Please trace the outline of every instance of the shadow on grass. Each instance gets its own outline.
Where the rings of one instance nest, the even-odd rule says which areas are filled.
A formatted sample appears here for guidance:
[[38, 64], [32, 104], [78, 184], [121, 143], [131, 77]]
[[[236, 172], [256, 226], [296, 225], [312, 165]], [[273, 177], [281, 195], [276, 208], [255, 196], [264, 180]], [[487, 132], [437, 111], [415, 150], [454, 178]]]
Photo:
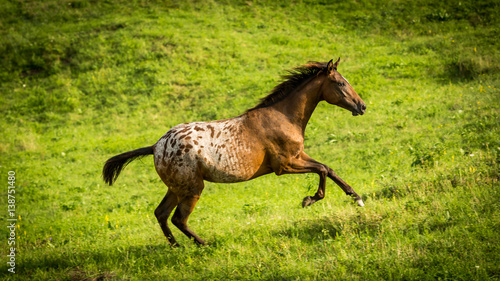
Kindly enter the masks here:
[[343, 224], [339, 221], [335, 221], [331, 219], [327, 218], [318, 218], [320, 219], [297, 222], [292, 226], [282, 230], [275, 231], [274, 235], [279, 236], [283, 236], [289, 238], [296, 238], [300, 240], [309, 244], [317, 243], [319, 241], [330, 239], [335, 239], [342, 234], [343, 230]]
[[[147, 269], [152, 270], [168, 266], [172, 267], [179, 264], [179, 260], [193, 251], [185, 251], [174, 249], [165, 242], [165, 244], [122, 247], [115, 244], [108, 247], [104, 247], [91, 249], [77, 250], [65, 247], [48, 249], [45, 253], [35, 252], [29, 254], [21, 255], [19, 269], [15, 272], [19, 275], [30, 276], [34, 275], [39, 276], [40, 272], [44, 272], [50, 276], [59, 277], [58, 280], [104, 280], [116, 278], [116, 269], [122, 269], [128, 272], [135, 271], [138, 273]], [[3, 270], [0, 274], [0, 279], [6, 276], [7, 270]]]
[[290, 238], [296, 238], [307, 244], [316, 244], [319, 242], [327, 240], [336, 239], [344, 235], [357, 235], [361, 233], [366, 233], [372, 236], [378, 235], [383, 218], [376, 214], [370, 214], [358, 213], [347, 217], [333, 216], [305, 220], [296, 222], [291, 226], [284, 229], [275, 231], [274, 235], [278, 236], [282, 236]]

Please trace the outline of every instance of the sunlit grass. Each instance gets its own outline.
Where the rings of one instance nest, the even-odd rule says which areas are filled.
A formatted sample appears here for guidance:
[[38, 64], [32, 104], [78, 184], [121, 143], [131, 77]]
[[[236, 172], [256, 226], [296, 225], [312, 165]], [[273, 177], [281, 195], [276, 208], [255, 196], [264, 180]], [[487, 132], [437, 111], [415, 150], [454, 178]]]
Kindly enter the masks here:
[[[17, 184], [17, 274], [9, 274], [5, 263], [0, 269], [2, 279], [77, 280], [81, 279], [152, 280], [264, 280], [395, 279], [415, 280], [438, 279], [481, 280], [499, 279], [499, 162], [500, 158], [498, 52], [496, 19], [490, 16], [498, 3], [471, 4], [412, 2], [385, 3], [345, 2], [334, 4], [264, 2], [148, 3], [137, 2], [43, 1], [26, 4], [9, 2], [0, 4], [8, 13], [0, 20], [2, 61], [0, 92], [1, 174], [15, 169]], [[100, 174], [104, 160], [116, 154], [155, 143], [171, 127], [179, 123], [227, 118], [239, 115], [256, 104], [277, 83], [286, 70], [312, 60], [324, 61], [341, 56], [339, 69], [369, 106], [364, 116], [353, 117], [343, 109], [320, 103], [306, 130], [306, 153], [330, 167], [365, 199], [366, 208], [358, 208], [334, 183], [328, 182], [326, 199], [304, 209], [300, 206], [303, 197], [315, 193], [319, 178], [315, 175], [264, 176], [253, 181], [229, 185], [208, 183], [189, 221], [190, 227], [212, 246], [197, 247], [175, 228], [171, 229], [182, 247], [170, 248], [152, 213], [168, 190], [156, 174], [151, 157], [130, 164], [111, 188], [102, 182]], [[0, 254], [7, 256], [7, 243], [3, 240]], [[5, 227], [1, 231], [3, 237], [10, 235]]]

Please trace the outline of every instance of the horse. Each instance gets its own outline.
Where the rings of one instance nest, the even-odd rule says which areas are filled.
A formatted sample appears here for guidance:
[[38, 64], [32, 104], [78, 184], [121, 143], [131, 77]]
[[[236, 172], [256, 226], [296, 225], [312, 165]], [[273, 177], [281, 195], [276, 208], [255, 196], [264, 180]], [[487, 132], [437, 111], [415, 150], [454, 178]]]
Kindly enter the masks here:
[[205, 181], [220, 183], [230, 183], [248, 181], [267, 174], [274, 173], [278, 176], [288, 174], [315, 173], [319, 175], [319, 186], [314, 196], [306, 196], [301, 203], [303, 208], [325, 198], [326, 177], [334, 181], [347, 195], [352, 196], [359, 206], [364, 207], [363, 199], [328, 166], [313, 159], [304, 152], [304, 136], [307, 123], [319, 102], [323, 101], [351, 111], [353, 116], [363, 115], [366, 109], [366, 105], [350, 84], [337, 70], [341, 58], [334, 62], [311, 62], [289, 70], [278, 85], [254, 107], [245, 111], [242, 115], [229, 119], [204, 122], [184, 123], [171, 128], [153, 145], [120, 154], [107, 160], [103, 168], [103, 179], [107, 184], [112, 185], [126, 165], [136, 159], [153, 154], [156, 172], [169, 189], [154, 213], [167, 240], [173, 246], [179, 246], [167, 223], [172, 211], [176, 209], [171, 219], [172, 223], [188, 237], [201, 245], [207, 244], [187, 226], [187, 221], [202, 193]]

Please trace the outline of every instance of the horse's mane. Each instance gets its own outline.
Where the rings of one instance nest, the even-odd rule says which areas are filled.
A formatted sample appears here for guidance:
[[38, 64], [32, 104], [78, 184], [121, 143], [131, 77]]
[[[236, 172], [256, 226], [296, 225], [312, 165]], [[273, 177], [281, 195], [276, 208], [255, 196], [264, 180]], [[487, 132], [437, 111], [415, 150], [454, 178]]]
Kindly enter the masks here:
[[315, 62], [313, 61], [301, 66], [292, 69], [288, 71], [287, 70], [288, 74], [280, 76], [284, 79], [281, 83], [274, 87], [272, 91], [265, 97], [261, 99], [259, 104], [252, 108], [246, 111], [248, 112], [256, 109], [268, 107], [273, 105], [285, 99], [291, 92], [313, 76], [317, 76], [321, 71], [326, 70], [327, 64], [326, 62]]

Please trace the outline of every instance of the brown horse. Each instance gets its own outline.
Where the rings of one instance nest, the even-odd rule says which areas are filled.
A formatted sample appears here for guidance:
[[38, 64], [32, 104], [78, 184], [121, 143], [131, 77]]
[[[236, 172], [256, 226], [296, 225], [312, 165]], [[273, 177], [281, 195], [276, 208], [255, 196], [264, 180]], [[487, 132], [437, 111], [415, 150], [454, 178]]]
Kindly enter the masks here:
[[172, 245], [178, 245], [166, 223], [173, 209], [177, 207], [171, 221], [186, 235], [201, 245], [206, 243], [187, 227], [187, 221], [201, 195], [205, 181], [224, 183], [242, 182], [273, 172], [277, 175], [303, 173], [317, 173], [320, 178], [318, 190], [314, 196], [308, 196], [303, 199], [302, 206], [308, 206], [325, 197], [326, 177], [332, 179], [348, 195], [352, 196], [360, 206], [364, 205], [361, 197], [328, 166], [314, 160], [304, 152], [304, 135], [307, 123], [318, 103], [323, 100], [351, 111], [353, 116], [365, 114], [366, 105], [343, 76], [337, 70], [340, 59], [334, 63], [332, 59], [327, 63], [312, 62], [294, 69], [284, 76], [285, 80], [274, 88], [272, 92], [255, 107], [235, 118], [206, 122], [185, 123], [172, 128], [154, 145], [124, 153], [111, 158], [104, 164], [103, 179], [110, 185], [114, 182], [125, 165], [133, 160], [146, 155], [153, 154], [156, 171], [162, 180], [168, 187], [168, 192], [154, 212], [165, 236]]

